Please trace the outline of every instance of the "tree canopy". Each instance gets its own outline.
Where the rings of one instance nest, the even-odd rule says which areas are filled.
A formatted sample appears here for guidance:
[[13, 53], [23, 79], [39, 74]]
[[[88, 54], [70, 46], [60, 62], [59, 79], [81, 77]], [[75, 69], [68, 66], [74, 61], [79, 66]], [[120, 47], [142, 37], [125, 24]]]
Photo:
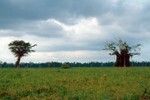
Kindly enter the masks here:
[[36, 46], [36, 44], [32, 45], [28, 42], [24, 42], [23, 40], [14, 40], [16, 41], [12, 41], [9, 45], [9, 48], [11, 51], [15, 56], [16, 58], [17, 56], [16, 67], [18, 67], [19, 66], [20, 60], [23, 56], [27, 56], [30, 52], [34, 52], [35, 51], [31, 49]]

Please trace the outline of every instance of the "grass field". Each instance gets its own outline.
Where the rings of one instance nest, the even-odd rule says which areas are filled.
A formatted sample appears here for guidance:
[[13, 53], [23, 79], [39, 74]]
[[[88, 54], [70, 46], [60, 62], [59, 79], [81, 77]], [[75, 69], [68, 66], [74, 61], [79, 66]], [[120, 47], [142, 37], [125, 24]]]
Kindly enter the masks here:
[[29, 99], [34, 100], [40, 99], [39, 100], [51, 99], [49, 100], [143, 100], [149, 100], [150, 98], [150, 68], [146, 68], [142, 67], [144, 68], [77, 68], [63, 69], [59, 68], [59, 69], [52, 68], [24, 69], [0, 69], [0, 99], [9, 100], [15, 100], [20, 99], [25, 100]]

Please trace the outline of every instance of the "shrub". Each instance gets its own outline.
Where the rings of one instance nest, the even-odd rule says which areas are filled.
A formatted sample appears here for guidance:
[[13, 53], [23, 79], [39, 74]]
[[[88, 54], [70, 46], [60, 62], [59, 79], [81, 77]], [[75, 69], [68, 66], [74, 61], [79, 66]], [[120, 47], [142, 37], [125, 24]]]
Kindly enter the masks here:
[[70, 66], [68, 63], [63, 63], [61, 67], [62, 68], [66, 69], [71, 67]]

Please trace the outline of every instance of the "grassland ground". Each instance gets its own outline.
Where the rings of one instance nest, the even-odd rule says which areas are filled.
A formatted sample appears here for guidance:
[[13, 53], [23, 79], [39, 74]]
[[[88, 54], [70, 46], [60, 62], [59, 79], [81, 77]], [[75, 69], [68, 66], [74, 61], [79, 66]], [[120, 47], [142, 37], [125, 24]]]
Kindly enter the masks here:
[[8, 68], [0, 69], [0, 99], [9, 100], [21, 100], [19, 99], [26, 100], [26, 99], [33, 100], [38, 100], [36, 99], [43, 100], [47, 99], [54, 100], [141, 100], [141, 99], [145, 100], [149, 100], [150, 98], [150, 67], [144, 67], [136, 68], [138, 67], [126, 68], [112, 68], [108, 67], [110, 68], [71, 68], [67, 69], [55, 68], [22, 68], [18, 69], [12, 68]]

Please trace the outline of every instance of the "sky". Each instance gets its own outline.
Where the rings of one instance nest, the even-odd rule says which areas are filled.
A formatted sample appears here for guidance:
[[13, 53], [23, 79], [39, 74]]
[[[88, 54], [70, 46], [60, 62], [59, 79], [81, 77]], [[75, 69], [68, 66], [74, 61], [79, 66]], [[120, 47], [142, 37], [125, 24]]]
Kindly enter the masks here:
[[138, 43], [142, 44], [141, 49], [141, 55], [133, 57], [131, 60], [134, 61], [150, 61], [150, 44], [150, 0], [0, 0], [0, 56], [0, 60], [4, 62], [13, 62], [17, 59], [13, 55], [8, 48], [9, 43], [14, 40], [23, 40], [32, 44], [37, 44], [37, 47], [34, 48], [35, 52], [23, 58], [21, 62], [49, 62], [53, 61], [64, 62], [98, 62], [115, 61], [115, 57], [108, 54], [108, 51], [103, 51], [106, 41], [115, 41], [119, 39], [126, 41], [130, 44], [133, 45]]

